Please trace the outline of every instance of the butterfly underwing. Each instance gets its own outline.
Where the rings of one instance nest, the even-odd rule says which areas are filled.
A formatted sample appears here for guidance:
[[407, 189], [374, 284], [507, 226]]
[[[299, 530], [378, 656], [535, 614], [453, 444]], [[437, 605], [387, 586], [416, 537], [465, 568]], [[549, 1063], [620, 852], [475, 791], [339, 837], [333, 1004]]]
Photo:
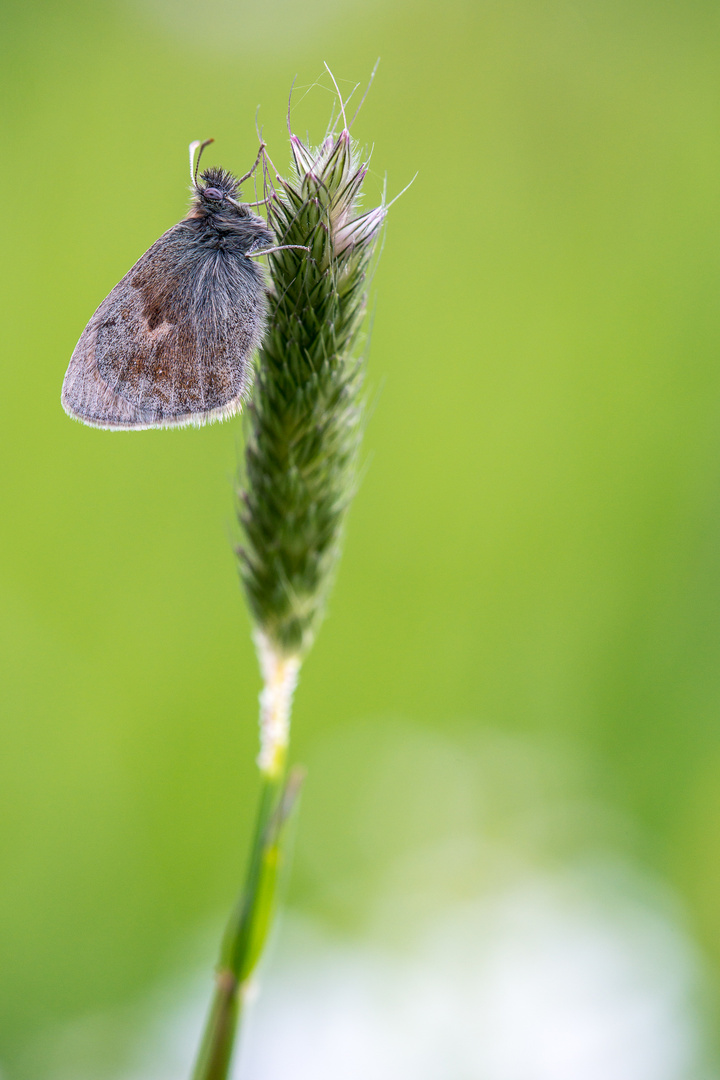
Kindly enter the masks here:
[[208, 168], [197, 180], [198, 164], [193, 167], [196, 151], [208, 143], [190, 145], [193, 197], [188, 215], [158, 239], [106, 297], [88, 323], [72, 355], [63, 383], [62, 404], [67, 414], [95, 428], [132, 430], [200, 424], [234, 415], [242, 406], [252, 382], [253, 353], [263, 337], [266, 309], [266, 289], [262, 270], [253, 259], [272, 244], [273, 236], [263, 219], [237, 200], [239, 186], [255, 169], [239, 180], [221, 168]]

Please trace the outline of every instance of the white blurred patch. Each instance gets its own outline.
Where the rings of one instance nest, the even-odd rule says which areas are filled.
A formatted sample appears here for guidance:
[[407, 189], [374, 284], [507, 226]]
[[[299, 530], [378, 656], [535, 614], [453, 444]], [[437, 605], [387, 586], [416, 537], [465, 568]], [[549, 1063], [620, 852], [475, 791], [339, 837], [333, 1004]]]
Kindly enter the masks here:
[[[366, 945], [339, 945], [296, 925], [287, 934], [252, 1017], [235, 1078], [242, 1080], [498, 1080], [682, 1080], [705, 1075], [702, 1032], [697, 1012], [697, 972], [691, 948], [665, 915], [624, 899], [608, 903], [606, 875], [577, 875], [554, 879], [529, 879], [502, 895], [450, 911], [427, 927], [409, 953], [395, 954]], [[594, 879], [604, 882], [602, 901], [594, 900], [587, 889]]]
[[[262, 992], [250, 1013], [232, 1080], [711, 1080], [698, 1004], [700, 978], [693, 948], [667, 912], [627, 898], [627, 880], [612, 898], [613, 876], [606, 869], [530, 878], [495, 896], [447, 910], [397, 950], [366, 941], [337, 940], [300, 919], [287, 916], [263, 978]], [[136, 1043], [135, 1063], [113, 1076], [117, 1080], [176, 1080], [189, 1074], [210, 989], [206, 978], [188, 985], [185, 997], [161, 995], [155, 1001], [157, 1013]], [[76, 1060], [74, 1069], [46, 1073], [47, 1080], [86, 1077]]]

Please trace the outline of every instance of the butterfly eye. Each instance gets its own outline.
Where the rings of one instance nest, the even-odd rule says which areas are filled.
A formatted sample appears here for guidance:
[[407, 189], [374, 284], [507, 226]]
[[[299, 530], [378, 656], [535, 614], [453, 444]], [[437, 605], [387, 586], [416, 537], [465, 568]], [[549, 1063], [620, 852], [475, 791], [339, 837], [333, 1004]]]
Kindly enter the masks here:
[[212, 187], [205, 187], [202, 193], [204, 197], [210, 200], [219, 202], [224, 200], [224, 194], [220, 189]]

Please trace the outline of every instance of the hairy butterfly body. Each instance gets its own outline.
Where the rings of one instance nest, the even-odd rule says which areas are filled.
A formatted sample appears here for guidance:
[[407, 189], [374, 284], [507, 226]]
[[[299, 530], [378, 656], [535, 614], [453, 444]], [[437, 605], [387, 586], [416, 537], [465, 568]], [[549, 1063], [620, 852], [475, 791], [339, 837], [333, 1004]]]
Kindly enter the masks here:
[[253, 259], [274, 240], [264, 221], [236, 199], [239, 186], [254, 170], [240, 180], [220, 168], [207, 169], [197, 182], [197, 164], [193, 170], [194, 152], [208, 144], [193, 143], [190, 149], [194, 195], [188, 215], [156, 241], [109, 294], [89, 321], [73, 353], [63, 384], [62, 404], [69, 415], [91, 426], [107, 429], [139, 429], [201, 424], [237, 413], [249, 391], [252, 378], [252, 356], [264, 333], [266, 305], [263, 272]]

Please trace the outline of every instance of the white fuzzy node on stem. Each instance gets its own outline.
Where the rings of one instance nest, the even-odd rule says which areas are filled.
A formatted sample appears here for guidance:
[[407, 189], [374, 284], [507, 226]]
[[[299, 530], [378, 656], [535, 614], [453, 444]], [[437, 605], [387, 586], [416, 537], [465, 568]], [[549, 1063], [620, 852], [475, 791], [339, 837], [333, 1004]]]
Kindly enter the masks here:
[[269, 776], [277, 776], [282, 767], [289, 739], [290, 717], [293, 694], [297, 683], [301, 662], [298, 657], [279, 654], [267, 636], [260, 631], [256, 631], [254, 635], [264, 686], [259, 696], [260, 706], [260, 751], [256, 761], [262, 773]]

